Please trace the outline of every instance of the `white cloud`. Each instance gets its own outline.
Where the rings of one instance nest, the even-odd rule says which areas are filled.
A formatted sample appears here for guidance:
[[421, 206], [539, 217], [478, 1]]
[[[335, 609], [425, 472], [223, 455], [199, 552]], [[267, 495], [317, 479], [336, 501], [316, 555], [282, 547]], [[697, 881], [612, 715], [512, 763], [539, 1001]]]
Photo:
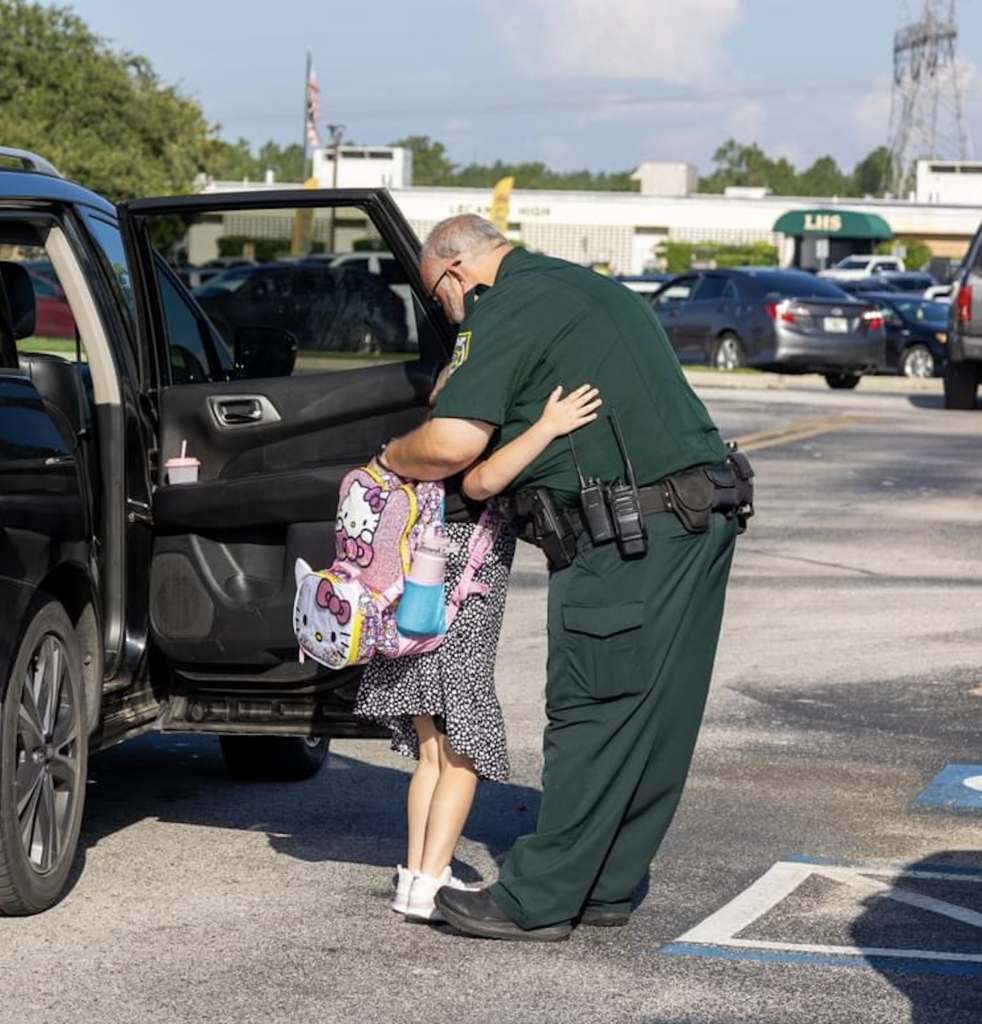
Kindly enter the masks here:
[[764, 129], [766, 112], [763, 104], [756, 102], [742, 102], [726, 117], [726, 131], [730, 137], [740, 140], [755, 141], [761, 138]]
[[519, 17], [494, 19], [496, 29], [523, 72], [535, 78], [651, 79], [682, 85], [702, 85], [720, 80], [730, 63], [725, 44], [729, 31], [740, 21], [742, 0], [644, 0], [624, 0], [598, 8], [597, 0], [524, 0]]

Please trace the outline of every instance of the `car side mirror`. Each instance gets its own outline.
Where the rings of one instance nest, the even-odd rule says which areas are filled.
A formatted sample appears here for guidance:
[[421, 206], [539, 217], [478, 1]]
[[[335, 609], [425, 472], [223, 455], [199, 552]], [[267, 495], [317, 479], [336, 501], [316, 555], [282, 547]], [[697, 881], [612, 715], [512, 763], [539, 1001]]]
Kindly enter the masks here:
[[240, 327], [235, 331], [233, 348], [235, 364], [246, 378], [258, 378], [288, 376], [292, 374], [298, 351], [298, 341], [293, 333], [276, 328], [258, 327]]

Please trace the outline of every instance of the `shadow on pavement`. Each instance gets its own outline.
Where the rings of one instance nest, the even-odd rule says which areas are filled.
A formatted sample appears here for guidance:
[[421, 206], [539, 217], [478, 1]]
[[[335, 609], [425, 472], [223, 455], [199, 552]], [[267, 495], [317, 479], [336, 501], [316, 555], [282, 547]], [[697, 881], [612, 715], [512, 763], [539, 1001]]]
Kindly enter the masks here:
[[[941, 851], [907, 866], [908, 870], [925, 872], [924, 878], [904, 877], [894, 882], [890, 893], [928, 902], [917, 907], [890, 897], [889, 893], [866, 898], [863, 913], [853, 922], [851, 933], [857, 946], [869, 951], [865, 960], [911, 1002], [910, 1024], [969, 1024], [982, 1019], [982, 963], [956, 960], [959, 955], [982, 956], [982, 870], [982, 854], [964, 851]], [[917, 935], [917, 946], [942, 955], [951, 954], [952, 959], [922, 960], [875, 955], [876, 950], [906, 950], [912, 947], [911, 935]], [[959, 920], [945, 911], [945, 907], [968, 910], [967, 920]]]
[[[216, 737], [150, 734], [91, 757], [86, 809], [71, 886], [84, 868], [84, 853], [102, 839], [147, 818], [200, 826], [265, 832], [274, 850], [308, 862], [335, 861], [391, 866], [404, 860], [406, 839], [405, 806], [410, 774], [415, 762], [391, 754], [395, 767], [380, 767], [332, 751], [324, 768], [312, 779], [300, 783], [244, 782], [229, 776]], [[482, 781], [464, 834], [467, 839], [484, 845], [496, 863], [502, 859], [518, 836], [534, 830], [539, 800], [539, 790], [517, 785]], [[455, 874], [467, 881], [483, 881], [479, 874], [467, 864], [455, 864]]]

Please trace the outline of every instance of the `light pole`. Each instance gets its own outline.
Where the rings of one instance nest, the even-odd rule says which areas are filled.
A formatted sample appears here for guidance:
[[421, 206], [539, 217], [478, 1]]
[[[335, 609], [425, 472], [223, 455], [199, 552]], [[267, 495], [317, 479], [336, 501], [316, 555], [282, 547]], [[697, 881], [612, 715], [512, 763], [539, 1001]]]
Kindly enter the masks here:
[[[345, 126], [338, 124], [328, 124], [327, 127], [331, 137], [332, 155], [332, 188], [336, 190], [338, 182], [339, 152]], [[330, 218], [327, 251], [332, 254], [335, 250], [335, 229], [336, 207], [332, 206]]]

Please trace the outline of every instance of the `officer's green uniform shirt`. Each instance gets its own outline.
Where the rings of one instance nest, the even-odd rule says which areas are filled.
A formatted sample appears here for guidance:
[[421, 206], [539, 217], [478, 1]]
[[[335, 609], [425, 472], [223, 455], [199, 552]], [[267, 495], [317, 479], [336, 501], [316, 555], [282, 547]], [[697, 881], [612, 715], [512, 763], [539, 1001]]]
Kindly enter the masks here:
[[[583, 475], [609, 481], [624, 476], [623, 463], [608, 415], [615, 410], [640, 486], [694, 466], [722, 462], [727, 454], [712, 420], [686, 381], [668, 341], [647, 302], [621, 284], [568, 262], [515, 249], [502, 260], [494, 285], [468, 300], [468, 313], [458, 336], [452, 373], [435, 406], [435, 416], [483, 420], [500, 428], [491, 444], [494, 449], [511, 440], [537, 420], [552, 390], [561, 383], [565, 393], [587, 382], [599, 388], [603, 403], [598, 420], [572, 434]], [[557, 438], [510, 486], [509, 490], [547, 486], [563, 504], [575, 504], [579, 485], [567, 438]]]

